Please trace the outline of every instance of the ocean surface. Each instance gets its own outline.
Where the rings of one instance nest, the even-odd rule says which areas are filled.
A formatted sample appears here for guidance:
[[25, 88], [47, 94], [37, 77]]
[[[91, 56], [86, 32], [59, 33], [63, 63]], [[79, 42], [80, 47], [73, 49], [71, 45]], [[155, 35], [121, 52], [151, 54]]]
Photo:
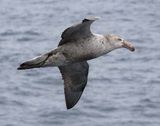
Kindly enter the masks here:
[[[77, 1], [73, 0], [0, 0], [0, 126], [88, 126], [160, 126], [160, 0], [81, 0]], [[131, 52], [125, 49], [118, 49], [108, 54], [93, 60], [89, 61], [90, 67], [88, 83], [80, 100], [76, 106], [70, 110], [66, 110], [63, 89], [63, 82], [58, 68], [45, 68], [22, 71], [18, 71], [17, 68], [22, 62], [46, 52], [54, 48], [58, 45], [62, 31], [69, 26], [80, 21], [87, 15], [94, 15], [102, 18], [92, 25], [92, 31], [101, 34], [116, 34], [131, 42], [136, 48], [136, 52]]]

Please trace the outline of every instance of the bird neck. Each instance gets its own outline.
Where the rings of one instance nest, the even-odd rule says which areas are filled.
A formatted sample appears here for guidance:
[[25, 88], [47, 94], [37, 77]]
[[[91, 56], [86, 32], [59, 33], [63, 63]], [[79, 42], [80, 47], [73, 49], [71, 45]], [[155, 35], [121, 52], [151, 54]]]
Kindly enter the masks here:
[[110, 51], [120, 48], [120, 46], [119, 45], [114, 43], [110, 38], [110, 35], [106, 35], [105, 37], [104, 35], [104, 42], [105, 40], [104, 44], [105, 42], [106, 51], [110, 52]]

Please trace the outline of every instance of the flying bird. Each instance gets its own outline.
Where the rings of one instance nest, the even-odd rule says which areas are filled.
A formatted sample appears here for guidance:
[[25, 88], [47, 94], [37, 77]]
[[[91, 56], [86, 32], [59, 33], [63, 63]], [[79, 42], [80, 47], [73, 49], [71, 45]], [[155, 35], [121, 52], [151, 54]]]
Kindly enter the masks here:
[[21, 64], [18, 68], [18, 70], [30, 69], [34, 68], [47, 67], [53, 67], [57, 66], [59, 69], [62, 75], [62, 77], [64, 81], [64, 91], [67, 110], [73, 107], [79, 100], [82, 94], [87, 83], [88, 77], [89, 65], [87, 61], [98, 57], [108, 53], [113, 50], [120, 48], [126, 48], [130, 50], [130, 51], [134, 51], [135, 49], [133, 45], [126, 40], [116, 35], [106, 34], [108, 35], [103, 35], [92, 33], [90, 29], [91, 24], [99, 18], [95, 17], [91, 16], [93, 17], [88, 17], [84, 19], [79, 23], [68, 28], [64, 30], [61, 36], [61, 39], [58, 45], [58, 47], [44, 54], [27, 61]]

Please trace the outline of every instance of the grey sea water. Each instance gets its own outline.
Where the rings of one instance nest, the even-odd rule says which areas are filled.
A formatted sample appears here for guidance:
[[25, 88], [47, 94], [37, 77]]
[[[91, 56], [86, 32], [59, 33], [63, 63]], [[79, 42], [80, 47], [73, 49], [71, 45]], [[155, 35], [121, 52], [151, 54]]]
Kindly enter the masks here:
[[[73, 0], [0, 0], [0, 126], [67, 126], [71, 125], [78, 126], [83, 126], [87, 125], [92, 126], [160, 126], [160, 39], [160, 0], [81, 0], [77, 1]], [[47, 68], [22, 71], [17, 71], [16, 69], [20, 63], [33, 57], [46, 52], [56, 47], [60, 39], [60, 35], [65, 28], [81, 20], [88, 15], [94, 15], [102, 18], [92, 25], [92, 31], [102, 34], [109, 34], [107, 33], [117, 34], [130, 41], [135, 45], [136, 51], [133, 53], [125, 49], [119, 49], [97, 59], [89, 61], [90, 67], [88, 84], [78, 104], [72, 110], [66, 111], [63, 90], [63, 82], [58, 68]]]

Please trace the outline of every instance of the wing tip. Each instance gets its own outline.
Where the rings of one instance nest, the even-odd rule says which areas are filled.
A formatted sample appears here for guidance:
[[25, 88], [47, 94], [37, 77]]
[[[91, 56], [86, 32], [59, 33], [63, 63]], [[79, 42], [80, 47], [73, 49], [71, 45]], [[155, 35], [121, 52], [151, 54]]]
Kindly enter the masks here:
[[82, 22], [93, 21], [100, 19], [100, 17], [94, 16], [88, 16], [84, 18]]
[[82, 92], [78, 92], [74, 93], [73, 92], [69, 92], [66, 90], [65, 89], [66, 94], [65, 92], [65, 96], [66, 106], [67, 110], [73, 108], [78, 102], [81, 96], [83, 91]]
[[66, 103], [66, 106], [67, 110], [68, 110], [74, 107], [74, 105], [67, 105]]

